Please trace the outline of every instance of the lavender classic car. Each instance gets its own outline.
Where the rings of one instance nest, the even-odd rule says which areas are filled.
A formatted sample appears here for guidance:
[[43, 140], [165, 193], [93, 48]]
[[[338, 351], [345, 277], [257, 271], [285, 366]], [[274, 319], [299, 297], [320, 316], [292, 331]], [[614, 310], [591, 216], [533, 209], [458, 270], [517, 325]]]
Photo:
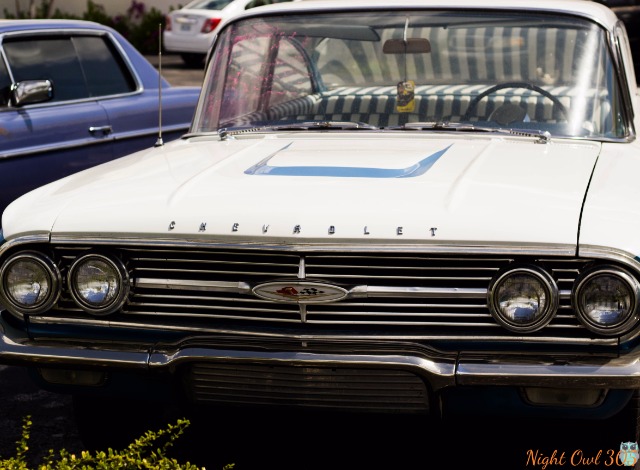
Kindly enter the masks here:
[[602, 445], [614, 449], [638, 439], [640, 370], [640, 145], [637, 138], [640, 108], [628, 38], [620, 19], [603, 4], [579, 0], [401, 1], [291, 2], [249, 10], [222, 22], [208, 58], [203, 90], [190, 131], [182, 138], [79, 173], [40, 188], [12, 203], [3, 214], [0, 253], [0, 301], [6, 308], [0, 323], [0, 362], [29, 366], [41, 386], [73, 395], [84, 439], [115, 436], [109, 429], [141, 416], [150, 399], [187, 409], [271, 407], [409, 414], [446, 420], [477, 415], [593, 420], [604, 427]]
[[[170, 141], [186, 133], [192, 118], [201, 87], [172, 87], [164, 79], [160, 82], [158, 72], [130, 43], [114, 30], [93, 22], [66, 20], [2, 20], [0, 24], [0, 213], [15, 198], [41, 185], [90, 167], [154, 145], [161, 131], [163, 140]], [[159, 112], [159, 85], [162, 93], [163, 111]]]

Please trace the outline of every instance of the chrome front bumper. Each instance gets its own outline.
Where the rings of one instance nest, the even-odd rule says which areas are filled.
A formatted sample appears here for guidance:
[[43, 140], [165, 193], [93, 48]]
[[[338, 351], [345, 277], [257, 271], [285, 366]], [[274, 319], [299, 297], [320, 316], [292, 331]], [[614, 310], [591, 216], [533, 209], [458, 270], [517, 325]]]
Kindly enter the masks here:
[[234, 338], [233, 342], [217, 342], [211, 338], [199, 338], [172, 345], [135, 345], [131, 343], [111, 343], [32, 340], [4, 324], [0, 324], [0, 364], [24, 366], [123, 370], [158, 371], [171, 370], [177, 366], [191, 363], [230, 362], [313, 367], [372, 367], [405, 370], [423, 378], [434, 391], [456, 386], [513, 386], [577, 388], [588, 389], [640, 389], [640, 348], [623, 356], [587, 355], [579, 358], [575, 355], [472, 353], [443, 352], [414, 343], [340, 342], [328, 353], [326, 347], [327, 343], [318, 338], [290, 340], [290, 348], [284, 340], [273, 344], [251, 342], [244, 338]]

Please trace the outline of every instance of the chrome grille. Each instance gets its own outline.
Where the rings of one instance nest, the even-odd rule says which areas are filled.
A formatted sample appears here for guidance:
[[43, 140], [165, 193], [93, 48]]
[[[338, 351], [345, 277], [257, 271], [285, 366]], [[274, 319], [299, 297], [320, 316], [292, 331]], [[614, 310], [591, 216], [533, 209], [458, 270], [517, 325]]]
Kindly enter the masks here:
[[317, 408], [343, 409], [351, 411], [382, 411], [425, 412], [429, 410], [427, 388], [420, 378], [408, 371], [383, 369], [286, 366], [281, 365], [196, 363], [190, 366], [185, 377], [185, 389], [194, 402], [204, 404], [264, 405], [297, 406]]
[[[284, 334], [323, 334], [424, 339], [433, 338], [472, 340], [485, 339], [522, 340], [498, 325], [491, 316], [486, 305], [486, 290], [492, 277], [501, 269], [512, 263], [532, 263], [545, 267], [555, 278], [561, 293], [559, 312], [550, 324], [539, 332], [527, 334], [526, 339], [545, 341], [587, 342], [594, 336], [584, 328], [573, 314], [570, 302], [570, 290], [579, 272], [589, 261], [570, 258], [544, 258], [476, 255], [470, 256], [373, 252], [363, 253], [296, 252], [243, 249], [194, 249], [127, 247], [117, 249], [127, 264], [133, 283], [130, 300], [121, 314], [108, 317], [111, 322], [144, 324], [152, 327], [200, 331], [211, 331], [228, 329], [277, 328]], [[297, 304], [278, 303], [258, 298], [251, 293], [250, 287], [263, 282], [300, 278], [316, 280], [350, 289], [357, 287], [365, 294], [337, 302], [308, 305], [303, 313]], [[67, 267], [85, 248], [59, 245], [55, 252]], [[54, 315], [84, 315], [64, 295]]]

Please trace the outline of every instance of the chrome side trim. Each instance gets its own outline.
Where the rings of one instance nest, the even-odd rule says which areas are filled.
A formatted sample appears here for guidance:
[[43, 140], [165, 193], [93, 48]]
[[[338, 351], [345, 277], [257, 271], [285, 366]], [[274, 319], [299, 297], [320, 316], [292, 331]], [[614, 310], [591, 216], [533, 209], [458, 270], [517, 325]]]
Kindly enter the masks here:
[[[140, 137], [145, 137], [151, 135], [157, 135], [158, 131], [157, 128], [149, 128], [149, 130], [145, 132], [136, 132], [132, 131], [128, 132], [121, 132], [114, 134], [115, 140], [123, 140], [132, 139]], [[175, 124], [167, 125], [163, 123], [163, 132], [172, 133], [178, 132], [183, 134], [186, 133], [189, 127], [182, 124]]]
[[94, 146], [102, 144], [112, 144], [113, 140], [113, 136], [110, 134], [99, 137], [93, 137], [88, 133], [89, 137], [82, 139], [78, 139], [66, 144], [61, 144], [57, 143], [53, 145], [45, 144], [37, 146], [33, 146], [26, 149], [23, 148], [12, 151], [8, 151], [0, 154], [0, 160], [14, 158], [55, 151], [59, 151], [77, 148], [86, 148], [88, 149]]
[[[144, 138], [157, 135], [157, 129], [150, 128], [146, 131], [140, 132], [115, 133], [111, 132], [105, 134], [100, 137], [90, 137], [83, 139], [79, 139], [70, 143], [64, 144], [56, 143], [52, 145], [47, 144], [25, 149], [23, 148], [12, 151], [8, 151], [0, 154], [0, 160], [5, 159], [14, 158], [47, 152], [58, 151], [77, 148], [83, 148], [103, 144], [111, 144], [115, 141], [120, 141]], [[189, 128], [182, 125], [170, 125], [163, 129], [168, 134], [177, 133], [181, 134], [187, 131]], [[65, 102], [61, 104], [66, 104], [69, 102]]]

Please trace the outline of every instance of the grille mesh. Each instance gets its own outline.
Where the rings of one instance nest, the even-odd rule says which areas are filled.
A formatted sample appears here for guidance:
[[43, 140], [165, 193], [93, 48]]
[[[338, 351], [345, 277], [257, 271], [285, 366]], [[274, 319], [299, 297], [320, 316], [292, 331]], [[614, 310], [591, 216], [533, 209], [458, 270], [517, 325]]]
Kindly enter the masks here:
[[203, 404], [268, 405], [340, 409], [352, 411], [400, 411], [409, 413], [428, 412], [428, 391], [421, 379], [410, 372], [397, 370], [314, 367], [276, 366], [241, 364], [229, 364], [202, 363], [191, 365], [185, 379], [186, 389], [194, 402]]

